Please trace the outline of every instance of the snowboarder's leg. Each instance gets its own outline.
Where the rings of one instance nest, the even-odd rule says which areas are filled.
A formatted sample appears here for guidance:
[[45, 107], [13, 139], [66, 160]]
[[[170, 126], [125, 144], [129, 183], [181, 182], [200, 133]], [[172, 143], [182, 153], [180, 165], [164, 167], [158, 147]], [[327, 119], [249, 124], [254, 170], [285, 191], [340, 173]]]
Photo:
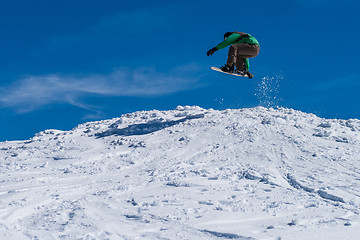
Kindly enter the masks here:
[[244, 43], [240, 43], [242, 44], [235, 44], [230, 46], [229, 49], [227, 63], [228, 66], [232, 66], [235, 63], [236, 68], [241, 71], [246, 69], [245, 68], [244, 66], [245, 62], [245, 58], [250, 58], [255, 57], [258, 55], [259, 51], [260, 50], [258, 45], [252, 45]]
[[229, 72], [231, 73], [235, 71], [235, 64], [237, 57], [237, 49], [232, 44], [229, 49], [227, 62], [225, 66], [219, 68], [225, 72]]
[[228, 66], [233, 66], [237, 59], [237, 55], [238, 51], [236, 45], [231, 45], [229, 48], [227, 63]]
[[244, 60], [246, 59], [239, 57], [238, 57], [236, 61], [236, 69], [240, 71], [244, 71], [245, 69]]
[[233, 45], [236, 50], [236, 54], [233, 55], [236, 56], [235, 65], [237, 69], [236, 71], [241, 74], [246, 75], [250, 78], [254, 77], [252, 76], [254, 75], [249, 72], [249, 60], [248, 58], [256, 57], [259, 53], [260, 49], [258, 45], [254, 45], [243, 43], [241, 44], [237, 44]]
[[258, 45], [254, 45], [243, 43], [241, 44], [232, 45], [235, 46], [237, 51], [236, 56], [237, 57], [236, 62], [240, 62], [236, 65], [240, 67], [246, 62], [244, 62], [245, 58], [251, 58], [256, 57], [259, 53], [260, 49]]
[[244, 53], [242, 44], [235, 44], [231, 46], [230, 45], [229, 50], [227, 64], [227, 65], [232, 66], [230, 65], [235, 65], [236, 69], [239, 71], [243, 71], [245, 70], [243, 53]]

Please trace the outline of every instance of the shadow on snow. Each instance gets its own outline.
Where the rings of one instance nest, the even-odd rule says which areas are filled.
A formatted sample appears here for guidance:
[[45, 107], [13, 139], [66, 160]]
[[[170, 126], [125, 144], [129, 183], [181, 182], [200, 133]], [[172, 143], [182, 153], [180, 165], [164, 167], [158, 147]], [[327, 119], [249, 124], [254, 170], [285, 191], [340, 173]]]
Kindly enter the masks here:
[[101, 138], [111, 136], [126, 136], [139, 135], [143, 135], [151, 133], [170, 127], [184, 122], [188, 120], [204, 118], [204, 114], [199, 114], [197, 115], [188, 116], [186, 117], [178, 120], [163, 122], [157, 122], [151, 121], [147, 123], [139, 124], [134, 124], [122, 129], [117, 129], [116, 126], [118, 125], [110, 126], [110, 129], [104, 132], [95, 134], [96, 138]]

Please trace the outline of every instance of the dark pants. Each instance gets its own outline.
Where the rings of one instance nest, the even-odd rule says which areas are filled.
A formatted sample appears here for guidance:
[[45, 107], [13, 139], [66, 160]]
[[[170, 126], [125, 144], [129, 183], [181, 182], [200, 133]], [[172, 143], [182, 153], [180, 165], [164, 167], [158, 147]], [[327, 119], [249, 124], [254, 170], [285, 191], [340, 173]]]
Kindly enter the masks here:
[[227, 65], [231, 66], [235, 63], [236, 68], [241, 71], [244, 70], [244, 58], [251, 58], [256, 57], [259, 53], [260, 49], [259, 45], [254, 44], [240, 43], [242, 44], [237, 44], [231, 45], [229, 49], [228, 56]]

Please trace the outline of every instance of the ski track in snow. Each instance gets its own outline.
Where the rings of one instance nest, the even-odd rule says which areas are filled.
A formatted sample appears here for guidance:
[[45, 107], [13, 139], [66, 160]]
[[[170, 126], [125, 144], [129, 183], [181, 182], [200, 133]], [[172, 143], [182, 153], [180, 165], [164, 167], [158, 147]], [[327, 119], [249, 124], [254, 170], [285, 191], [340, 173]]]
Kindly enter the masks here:
[[344, 120], [326, 119], [291, 109], [256, 108], [219, 111], [197, 107], [180, 107], [171, 111], [142, 111], [124, 115], [119, 118], [82, 124], [70, 131], [47, 130], [26, 141], [0, 142], [0, 239], [239, 239], [243, 240], [264, 239], [357, 239], [360, 234], [360, 164], [360, 121], [356, 119]]

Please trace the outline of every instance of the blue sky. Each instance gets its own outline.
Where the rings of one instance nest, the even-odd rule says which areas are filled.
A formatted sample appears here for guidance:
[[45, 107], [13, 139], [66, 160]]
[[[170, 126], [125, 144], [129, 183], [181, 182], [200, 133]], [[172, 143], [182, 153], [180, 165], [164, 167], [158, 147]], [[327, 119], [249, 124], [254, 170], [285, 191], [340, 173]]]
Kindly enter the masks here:
[[[358, 12], [360, 5], [358, 1], [345, 0], [341, 1], [330, 0], [314, 1], [307, 0], [279, 1], [259, 0], [226, 2], [208, 0], [154, 1], [137, 0], [127, 1], [105, 0], [101, 1], [81, 0], [47, 1], [3, 0], [0, 4], [1, 49], [0, 62], [0, 141], [28, 139], [38, 132], [47, 129], [69, 130], [82, 122], [118, 117], [125, 113], [141, 110], [168, 110], [180, 105], [196, 105], [206, 108], [222, 109], [262, 106], [281, 106], [312, 113], [325, 118], [360, 118], [359, 96], [360, 90], [359, 44], [360, 40], [359, 26], [360, 20]], [[226, 62], [227, 48], [217, 52], [211, 57], [206, 56], [207, 51], [222, 41], [222, 35], [228, 31], [240, 31], [250, 33], [259, 40], [261, 47], [259, 56], [250, 60], [251, 72], [255, 75], [254, 79], [238, 78], [212, 71], [209, 66], [221, 66]]]

